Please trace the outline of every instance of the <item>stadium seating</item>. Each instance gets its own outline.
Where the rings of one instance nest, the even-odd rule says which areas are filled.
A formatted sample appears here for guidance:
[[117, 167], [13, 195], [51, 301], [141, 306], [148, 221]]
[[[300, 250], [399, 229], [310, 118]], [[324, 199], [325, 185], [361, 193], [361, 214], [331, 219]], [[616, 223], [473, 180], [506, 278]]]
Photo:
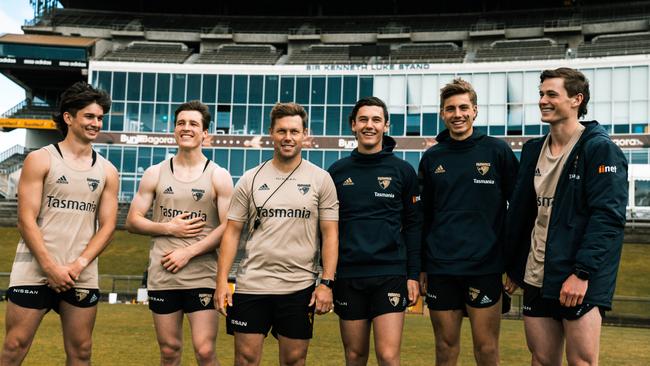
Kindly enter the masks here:
[[350, 59], [349, 52], [349, 45], [313, 45], [305, 49], [290, 54], [287, 63], [292, 64], [348, 64], [354, 62]]
[[203, 64], [275, 64], [282, 54], [274, 47], [270, 45], [223, 45], [216, 49], [202, 52], [194, 63]]
[[431, 63], [462, 63], [465, 56], [465, 51], [457, 45], [450, 42], [444, 43], [414, 44], [403, 44], [391, 51], [390, 58], [378, 61], [378, 63], [420, 63], [424, 62]]
[[473, 61], [478, 62], [501, 61], [530, 60], [559, 59], [566, 58], [567, 44], [558, 44], [554, 41], [550, 39], [531, 39], [529, 40], [513, 40], [495, 41], [488, 47], [479, 48]]
[[131, 42], [126, 48], [114, 50], [109, 52], [98, 59], [108, 61], [123, 61], [146, 62], [171, 63], [182, 63], [191, 55], [191, 50], [181, 43]]
[[583, 43], [578, 46], [577, 53], [577, 57], [602, 57], [615, 55], [650, 54], [650, 32], [637, 33], [614, 35], [604, 35], [596, 37], [590, 42]]

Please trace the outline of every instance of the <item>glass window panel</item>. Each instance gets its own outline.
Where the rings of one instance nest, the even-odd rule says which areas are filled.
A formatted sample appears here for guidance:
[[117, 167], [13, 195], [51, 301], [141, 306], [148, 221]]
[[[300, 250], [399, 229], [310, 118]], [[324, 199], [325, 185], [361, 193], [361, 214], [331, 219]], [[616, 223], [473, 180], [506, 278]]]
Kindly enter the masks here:
[[602, 103], [595, 103], [594, 114], [595, 118], [599, 123], [604, 124], [611, 124], [612, 120], [611, 111], [611, 102], [604, 102]]
[[323, 135], [324, 129], [324, 107], [312, 107], [310, 115], [310, 130], [312, 135]]
[[262, 75], [250, 75], [249, 80], [248, 103], [254, 103], [258, 104], [262, 103], [263, 79]]
[[611, 82], [611, 69], [595, 69], [595, 82], [593, 88], [594, 100], [598, 102], [601, 101], [609, 101], [612, 99], [611, 90], [612, 87]]
[[154, 122], [154, 132], [169, 132], [169, 110], [168, 112], [169, 105], [165, 104], [156, 104]]
[[[505, 126], [489, 126], [489, 129], [488, 134], [494, 136], [504, 136], [506, 135], [505, 130]], [[477, 126], [477, 130], [479, 128], [482, 128]], [[486, 127], [482, 127], [483, 128], [485, 128]]]
[[134, 177], [123, 176], [121, 179], [120, 195], [120, 199], [121, 201], [125, 201], [127, 202], [132, 200], [134, 195], [135, 183]]
[[161, 162], [166, 159], [167, 154], [166, 152], [166, 148], [153, 148], [152, 156], [152, 160], [151, 165], [157, 164]]
[[271, 159], [273, 157], [274, 151], [273, 149], [266, 149], [262, 150], [262, 161], [266, 161]]
[[507, 99], [508, 103], [523, 103], [523, 73], [508, 73], [507, 78]]
[[235, 75], [234, 82], [234, 97], [233, 103], [246, 103], [247, 99], [248, 79], [248, 75]]
[[508, 108], [508, 118], [507, 122], [508, 126], [521, 126], [523, 122], [523, 118], [524, 112], [523, 106], [519, 105], [509, 105]]
[[474, 122], [475, 125], [480, 126], [484, 126], [488, 124], [488, 106], [486, 105], [479, 105], [478, 109], [478, 113], [476, 118]]
[[415, 152], [407, 151], [405, 154], [404, 160], [411, 164], [411, 165], [417, 172], [420, 159], [420, 154], [419, 152]]
[[323, 152], [321, 151], [315, 150], [312, 150], [308, 151], [308, 160], [314, 164], [320, 167], [324, 166], [323, 165]]
[[138, 174], [142, 174], [146, 169], [152, 165], [151, 163], [152, 149], [151, 147], [138, 147], [138, 155], [136, 171]]
[[246, 153], [246, 157], [245, 170], [248, 170], [253, 168], [260, 164], [260, 150], [254, 149], [249, 149], [245, 151]]
[[345, 106], [342, 108], [341, 119], [341, 135], [348, 136], [352, 136], [353, 134], [350, 127], [349, 118], [353, 108], [352, 106]]
[[421, 84], [422, 88], [421, 95], [421, 102], [426, 109], [422, 112], [430, 113], [434, 113], [438, 111], [436, 107], [438, 104], [439, 94], [437, 78], [437, 75], [423, 75]]
[[118, 146], [109, 146], [108, 155], [108, 160], [115, 166], [118, 171], [122, 171], [122, 148]]
[[613, 105], [613, 124], [629, 124], [629, 119], [628, 102], [614, 102]]
[[110, 121], [110, 125], [109, 130], [114, 131], [124, 131], [124, 103], [120, 102], [114, 102], [111, 104]]
[[488, 88], [489, 82], [489, 75], [486, 73], [478, 73], [473, 76], [473, 82], [472, 84], [477, 94], [477, 104], [481, 106], [487, 107], [488, 100], [489, 86]]
[[407, 104], [415, 106], [418, 110], [413, 110], [409, 109], [409, 113], [418, 113], [419, 111], [419, 107], [422, 103], [422, 96], [421, 92], [422, 88], [422, 76], [418, 75], [411, 75], [407, 77], [407, 97], [406, 102]]
[[261, 126], [262, 116], [262, 107], [249, 107], [248, 112], [248, 119], [247, 129], [249, 134], [263, 134], [263, 131], [261, 130], [262, 124]]
[[324, 152], [324, 158], [323, 169], [328, 169], [331, 165], [332, 164], [338, 160], [338, 151], [332, 151], [328, 150]]
[[202, 99], [201, 97], [202, 102], [207, 104], [211, 104], [216, 102], [216, 75], [203, 75], [202, 88]]
[[[262, 112], [262, 129], [261, 131], [263, 134], [268, 132], [269, 131], [270, 125], [270, 113], [272, 109], [272, 106], [264, 106]], [[311, 115], [309, 117], [311, 120]]]
[[107, 159], [108, 153], [108, 146], [106, 145], [97, 144], [93, 144], [93, 148], [97, 151], [97, 153], [106, 159]]
[[142, 77], [142, 101], [154, 101], [155, 83], [155, 74], [151, 73], [144, 73]]
[[238, 149], [231, 149], [230, 152], [229, 167], [229, 171], [232, 176], [239, 176], [243, 175], [244, 171], [244, 150]]
[[309, 104], [310, 92], [310, 81], [309, 77], [296, 77], [296, 97], [295, 99], [297, 103], [305, 105]]
[[327, 104], [341, 104], [341, 92], [342, 78], [339, 76], [327, 76]]
[[343, 104], [355, 104], [357, 100], [357, 76], [344, 76], [343, 81]]
[[141, 73], [137, 73], [129, 72], [128, 75], [127, 100], [132, 101], [140, 101], [141, 81]]
[[131, 172], [136, 172], [136, 154], [137, 148], [133, 147], [124, 147], [123, 154], [122, 170], [121, 171], [122, 173]]
[[326, 119], [326, 135], [340, 135], [340, 121], [341, 107], [327, 107], [326, 112], [327, 110]]
[[140, 127], [139, 114], [139, 103], [127, 103], [127, 109], [124, 130], [127, 131], [139, 131]]
[[210, 119], [208, 129], [208, 133], [212, 134], [215, 133], [216, 121], [215, 123], [216, 113], [216, 106], [214, 105], [208, 105], [208, 107], [210, 115]]
[[630, 131], [630, 126], [627, 124], [622, 124], [620, 125], [614, 125], [613, 128], [613, 132], [616, 133], [629, 133]]
[[539, 77], [540, 73], [538, 72], [526, 72], [524, 75], [524, 82], [523, 99], [524, 103], [537, 103], [539, 99], [539, 87], [540, 81]]
[[218, 131], [222, 131], [225, 133], [229, 133], [230, 127], [231, 105], [217, 105], [217, 114], [216, 119], [217, 123], [216, 127]]
[[490, 105], [497, 104], [505, 104], [507, 101], [507, 89], [506, 82], [505, 73], [491, 73], [489, 81], [489, 94], [488, 99]]
[[[642, 193], [645, 197], [645, 201], [641, 201], [642, 206], [650, 206], [650, 181], [645, 181], [647, 184], [645, 190], [639, 191], [639, 180], [635, 180], [635, 202], [638, 206], [639, 204], [637, 199]], [[630, 164], [648, 164], [648, 151], [631, 151], [631, 155]]]
[[526, 105], [524, 108], [525, 113], [524, 118], [524, 124], [527, 125], [539, 125], [541, 122], [541, 114], [538, 106], [536, 105]]
[[170, 74], [157, 74], [156, 91], [156, 101], [161, 102], [166, 102], [170, 101]]
[[282, 76], [280, 82], [280, 102], [292, 102], [294, 99], [294, 76]]
[[439, 101], [435, 104], [439, 105], [443, 102], [439, 100], [439, 94], [440, 91], [445, 85], [453, 80], [455, 76], [452, 74], [442, 74], [438, 76], [438, 89], [437, 87], [436, 92], [438, 95], [435, 99]]
[[389, 111], [393, 113], [405, 113], [406, 99], [406, 77], [402, 75], [395, 75], [390, 78], [390, 82], [389, 99], [387, 104], [389, 105]]
[[246, 134], [245, 128], [246, 122], [246, 107], [242, 106], [234, 106], [232, 116], [232, 126], [233, 130], [230, 132], [233, 134]]
[[186, 99], [185, 101], [198, 100], [201, 98], [201, 83], [202, 75], [198, 74], [189, 74], [187, 78], [187, 82]]
[[362, 98], [368, 96], [372, 96], [373, 94], [373, 77], [371, 76], [360, 76], [359, 79], [359, 98]]
[[504, 105], [490, 105], [488, 108], [488, 118], [490, 125], [505, 125], [506, 119], [506, 109]]
[[524, 135], [540, 135], [541, 133], [541, 126], [539, 125], [525, 125], [524, 128]]
[[124, 100], [125, 98], [126, 74], [127, 73], [121, 72], [113, 72], [113, 79], [111, 92], [112, 92], [111, 96], [112, 100]]
[[186, 90], [186, 74], [173, 74], [172, 79], [172, 101], [181, 103], [185, 102]]
[[437, 122], [438, 114], [436, 113], [423, 113], [422, 118], [422, 130], [424, 136], [433, 136], [437, 135], [436, 120]]
[[614, 82], [612, 87], [615, 92], [613, 96], [614, 101], [625, 101], [629, 100], [629, 90], [630, 86], [629, 77], [629, 70], [626, 66], [625, 68], [614, 68], [612, 81]]
[[631, 96], [632, 100], [648, 100], [648, 66], [642, 66], [640, 67], [632, 67], [631, 72]]
[[231, 103], [232, 89], [232, 75], [219, 75], [218, 80], [218, 93], [217, 97], [218, 103], [222, 103], [229, 104]]
[[228, 160], [229, 162], [228, 154], [229, 150], [225, 149], [215, 149], [213, 150], [214, 162], [217, 164], [221, 167], [225, 169], [228, 169]]
[[268, 104], [274, 104], [279, 101], [278, 94], [278, 90], [279, 80], [278, 76], [273, 75], [265, 76], [265, 80], [264, 91], [265, 89], [264, 98], [264, 102]]
[[648, 101], [635, 101], [631, 103], [630, 120], [631, 123], [643, 123], [648, 121]]
[[406, 119], [406, 135], [409, 136], [418, 136], [421, 134], [420, 131], [421, 122], [420, 115], [418, 114], [407, 114]]
[[404, 125], [405, 123], [403, 114], [395, 114], [391, 113], [390, 116], [390, 135], [393, 136], [404, 136], [405, 132], [405, 127]]
[[152, 132], [154, 127], [154, 104], [150, 103], [141, 103], [141, 112], [140, 119], [141, 125], [140, 131], [145, 132]]
[[311, 104], [325, 104], [325, 77], [313, 77], [311, 84]]
[[98, 88], [107, 91], [111, 90], [111, 79], [112, 75], [111, 72], [104, 71], [100, 71], [98, 74], [98, 85], [97, 83]]

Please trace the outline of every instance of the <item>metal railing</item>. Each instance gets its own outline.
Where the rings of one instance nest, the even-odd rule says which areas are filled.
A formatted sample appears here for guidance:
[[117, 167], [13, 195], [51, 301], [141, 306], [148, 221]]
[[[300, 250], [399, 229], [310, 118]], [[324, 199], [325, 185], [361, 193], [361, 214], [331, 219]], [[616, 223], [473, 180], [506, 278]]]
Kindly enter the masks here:
[[4, 152], [0, 153], [0, 163], [4, 162], [6, 160], [10, 157], [16, 154], [24, 154], [26, 150], [24, 146], [17, 144], [13, 146], [4, 151]]

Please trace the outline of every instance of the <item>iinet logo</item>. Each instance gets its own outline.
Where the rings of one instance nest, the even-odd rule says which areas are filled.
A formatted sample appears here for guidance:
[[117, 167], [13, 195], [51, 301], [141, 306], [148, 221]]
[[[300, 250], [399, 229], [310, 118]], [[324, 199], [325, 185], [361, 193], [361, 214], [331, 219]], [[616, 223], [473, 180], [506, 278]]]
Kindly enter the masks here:
[[598, 172], [599, 174], [608, 173], [615, 173], [617, 172], [617, 168], [616, 166], [612, 166], [600, 165], [598, 168]]

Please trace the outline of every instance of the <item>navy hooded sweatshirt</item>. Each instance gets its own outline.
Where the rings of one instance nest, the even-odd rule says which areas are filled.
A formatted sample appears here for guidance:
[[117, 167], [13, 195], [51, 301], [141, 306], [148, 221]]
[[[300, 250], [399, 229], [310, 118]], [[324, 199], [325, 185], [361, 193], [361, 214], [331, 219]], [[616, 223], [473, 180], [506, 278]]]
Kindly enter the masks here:
[[424, 215], [422, 241], [422, 269], [430, 275], [444, 275], [459, 276], [503, 273], [503, 247], [505, 239], [505, 223], [507, 203], [513, 190], [518, 168], [518, 162], [511, 148], [503, 141], [486, 135], [474, 128], [473, 134], [465, 140], [458, 141], [451, 138], [448, 130], [444, 130], [435, 139], [439, 142], [426, 151], [421, 160], [419, 168], [423, 215]]
[[374, 154], [360, 154], [356, 148], [350, 155], [335, 162], [328, 170], [336, 186], [339, 202], [339, 252], [336, 278], [355, 278], [379, 276], [406, 276], [417, 281], [420, 270], [420, 249], [421, 217], [417, 177], [414, 169], [410, 164], [394, 155], [392, 151], [396, 143], [390, 136], [383, 136], [383, 150]]

